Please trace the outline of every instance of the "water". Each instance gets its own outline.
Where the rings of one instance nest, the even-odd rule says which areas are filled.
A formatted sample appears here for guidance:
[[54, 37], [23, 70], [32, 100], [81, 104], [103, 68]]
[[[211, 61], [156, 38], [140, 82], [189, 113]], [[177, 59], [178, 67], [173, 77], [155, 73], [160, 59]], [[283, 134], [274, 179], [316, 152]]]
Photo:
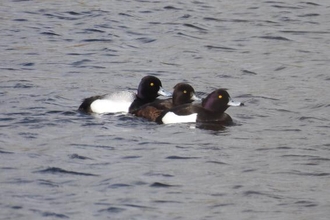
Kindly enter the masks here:
[[[1, 71], [0, 90], [0, 158], [0, 214], [2, 219], [328, 219], [330, 212], [329, 180], [330, 175], [329, 100], [330, 14], [328, 1], [312, 1], [181, 1], [174, 3], [163, 1], [40, 1], [16, 1], [0, 2]], [[79, 114], [76, 110], [84, 97], [125, 89], [135, 89], [141, 78], [148, 74], [156, 75], [162, 80], [164, 88], [170, 90], [178, 82], [188, 82], [199, 92], [208, 93], [217, 88], [226, 87], [234, 100], [246, 102], [244, 107], [227, 109], [237, 125], [223, 129], [197, 128], [192, 125], [159, 125], [126, 115], [105, 115], [97, 117]]]

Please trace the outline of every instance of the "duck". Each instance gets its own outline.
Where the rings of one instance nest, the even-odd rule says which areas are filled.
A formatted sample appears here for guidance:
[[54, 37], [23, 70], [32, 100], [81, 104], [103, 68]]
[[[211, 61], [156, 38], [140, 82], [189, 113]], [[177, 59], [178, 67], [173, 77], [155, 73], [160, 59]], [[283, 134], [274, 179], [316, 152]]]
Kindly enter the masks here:
[[150, 103], [148, 103], [142, 106], [134, 111], [130, 112], [135, 116], [144, 118], [150, 121], [156, 121], [156, 120], [162, 112], [162, 111], [170, 109], [184, 104], [191, 103], [194, 101], [198, 101], [202, 99], [196, 95], [194, 88], [190, 85], [186, 83], [179, 83], [174, 86], [172, 98], [164, 99], [160, 99]]
[[191, 104], [187, 104], [181, 105], [164, 111], [154, 120], [159, 124], [187, 123], [214, 123], [224, 125], [231, 125], [233, 122], [232, 118], [224, 112], [231, 106], [243, 106], [245, 103], [237, 102], [233, 101], [230, 96], [226, 89], [217, 89], [209, 94], [203, 99], [201, 103]]
[[95, 113], [97, 114], [120, 113], [128, 113], [133, 111], [137, 109], [143, 105], [154, 101], [160, 96], [170, 97], [173, 94], [163, 89], [160, 79], [154, 76], [149, 75], [142, 78], [139, 84], [138, 88], [137, 93], [130, 91], [120, 91], [109, 94], [93, 96], [88, 98], [85, 98], [80, 106], [79, 105], [78, 111], [89, 114]]

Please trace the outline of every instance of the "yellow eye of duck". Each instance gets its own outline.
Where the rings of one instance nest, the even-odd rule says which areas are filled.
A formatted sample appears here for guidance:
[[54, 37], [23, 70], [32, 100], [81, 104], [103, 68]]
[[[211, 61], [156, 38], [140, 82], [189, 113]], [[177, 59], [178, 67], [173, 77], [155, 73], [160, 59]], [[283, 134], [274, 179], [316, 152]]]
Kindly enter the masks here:
[[150, 86], [154, 86], [154, 83], [152, 82], [151, 81]]
[[222, 95], [219, 95], [218, 98], [221, 99], [222, 97]]
[[186, 94], [188, 92], [185, 90], [182, 92]]

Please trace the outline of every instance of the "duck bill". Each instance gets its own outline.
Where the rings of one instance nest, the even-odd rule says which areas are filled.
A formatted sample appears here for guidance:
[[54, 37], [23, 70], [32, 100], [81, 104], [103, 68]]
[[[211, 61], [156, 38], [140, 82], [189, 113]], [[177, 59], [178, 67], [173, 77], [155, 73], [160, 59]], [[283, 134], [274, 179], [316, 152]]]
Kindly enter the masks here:
[[194, 93], [191, 98], [191, 100], [197, 101], [201, 101], [203, 99], [199, 97]]
[[167, 91], [161, 87], [160, 87], [158, 91], [158, 95], [167, 97], [171, 97], [172, 95], [172, 93]]
[[245, 103], [237, 102], [236, 102], [231, 99], [230, 99], [228, 103], [228, 106], [232, 106], [236, 107], [239, 106], [243, 106], [244, 104]]

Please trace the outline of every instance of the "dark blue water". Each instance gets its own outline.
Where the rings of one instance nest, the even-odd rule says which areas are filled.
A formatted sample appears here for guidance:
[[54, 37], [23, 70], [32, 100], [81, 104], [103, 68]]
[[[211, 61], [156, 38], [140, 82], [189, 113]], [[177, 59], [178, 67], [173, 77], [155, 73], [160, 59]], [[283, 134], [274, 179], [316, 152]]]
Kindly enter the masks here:
[[[14, 1], [0, 2], [0, 46], [1, 50], [0, 109], [0, 219], [260, 219], [329, 219], [330, 210], [330, 137], [329, 67], [330, 55], [330, 4], [325, 1], [184, 1], [178, 2], [150, 1]], [[159, 125], [126, 115], [111, 115], [91, 116], [80, 114], [76, 111], [83, 98], [118, 90], [135, 89], [142, 77], [149, 74], [158, 76], [168, 91], [178, 82], [189, 82], [198, 92], [208, 93], [217, 88], [227, 88], [234, 100], [246, 102], [242, 108], [231, 108], [227, 110], [237, 125], [223, 129], [199, 128], [192, 124]]]

